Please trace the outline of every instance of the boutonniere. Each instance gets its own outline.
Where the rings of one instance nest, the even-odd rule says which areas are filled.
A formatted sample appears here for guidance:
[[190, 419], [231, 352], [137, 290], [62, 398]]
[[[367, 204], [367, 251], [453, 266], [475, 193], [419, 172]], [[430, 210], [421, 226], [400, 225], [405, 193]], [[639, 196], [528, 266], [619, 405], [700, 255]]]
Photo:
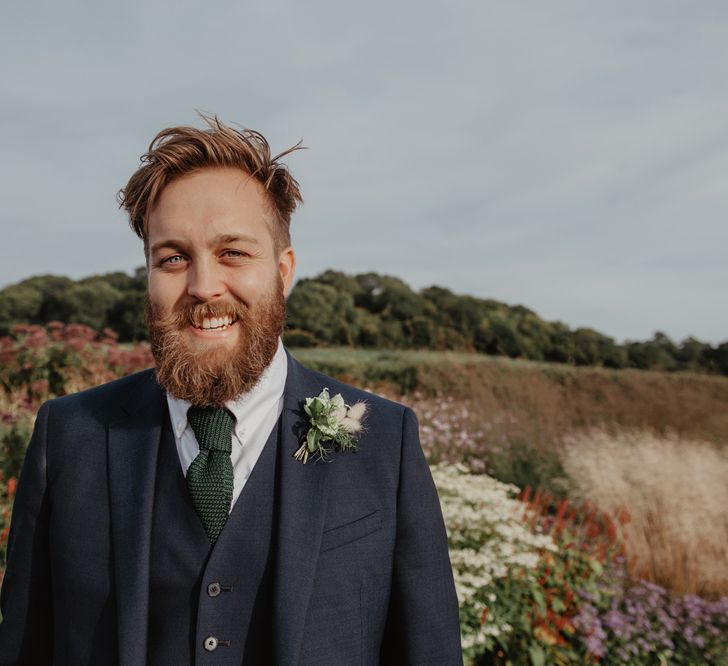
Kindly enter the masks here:
[[304, 410], [309, 419], [310, 425], [304, 442], [293, 456], [305, 464], [310, 456], [326, 461], [331, 450], [325, 446], [325, 442], [333, 442], [334, 446], [341, 450], [357, 450], [357, 437], [362, 429], [362, 420], [367, 410], [367, 403], [359, 402], [351, 406], [346, 405], [341, 394], [330, 397], [328, 389], [324, 388], [318, 397], [306, 398], [304, 406]]

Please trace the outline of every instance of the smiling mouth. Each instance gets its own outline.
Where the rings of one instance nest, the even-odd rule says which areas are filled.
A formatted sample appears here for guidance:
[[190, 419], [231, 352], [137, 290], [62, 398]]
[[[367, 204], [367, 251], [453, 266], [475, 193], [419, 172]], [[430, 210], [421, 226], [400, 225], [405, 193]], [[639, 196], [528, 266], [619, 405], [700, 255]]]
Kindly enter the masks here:
[[198, 330], [209, 331], [221, 331], [227, 329], [238, 321], [238, 317], [228, 316], [213, 318], [204, 318], [199, 326], [195, 322], [190, 321], [191, 326]]

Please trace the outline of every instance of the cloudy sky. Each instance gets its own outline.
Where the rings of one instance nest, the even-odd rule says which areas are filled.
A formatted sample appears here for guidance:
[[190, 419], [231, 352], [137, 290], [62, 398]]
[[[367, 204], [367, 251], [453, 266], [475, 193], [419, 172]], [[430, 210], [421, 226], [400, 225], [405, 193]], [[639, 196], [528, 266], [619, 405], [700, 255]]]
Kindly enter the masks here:
[[123, 2], [5, 3], [0, 13], [0, 194], [1, 200], [0, 287], [39, 273], [75, 276], [135, 268], [144, 262], [140, 245], [114, 201], [153, 135], [164, 126], [197, 123], [195, 108], [264, 132], [276, 151], [303, 139], [309, 150], [290, 157], [289, 166], [302, 185], [306, 204], [294, 217], [292, 231], [300, 278], [332, 268], [351, 273], [373, 271], [399, 276], [416, 289], [438, 283], [455, 291], [526, 305], [547, 319], [594, 328], [621, 340], [650, 338], [657, 329], [679, 340], [690, 334], [714, 343], [728, 339], [728, 225], [724, 224], [728, 203], [728, 4], [721, 2], [510, 2], [506, 0], [366, 2], [344, 0], [221, 2], [127, 0]]

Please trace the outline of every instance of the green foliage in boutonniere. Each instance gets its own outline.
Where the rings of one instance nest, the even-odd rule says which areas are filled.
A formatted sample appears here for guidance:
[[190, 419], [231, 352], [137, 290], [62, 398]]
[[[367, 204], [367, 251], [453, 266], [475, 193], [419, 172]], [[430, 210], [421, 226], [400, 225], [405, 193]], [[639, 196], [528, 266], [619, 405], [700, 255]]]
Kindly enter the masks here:
[[332, 450], [325, 446], [325, 442], [330, 442], [341, 451], [357, 449], [357, 436], [362, 429], [362, 420], [367, 410], [367, 403], [359, 402], [351, 406], [346, 405], [341, 394], [330, 397], [328, 389], [324, 388], [318, 397], [306, 398], [304, 408], [311, 425], [308, 431], [304, 442], [294, 455], [296, 459], [301, 461], [305, 464], [310, 456], [325, 461]]

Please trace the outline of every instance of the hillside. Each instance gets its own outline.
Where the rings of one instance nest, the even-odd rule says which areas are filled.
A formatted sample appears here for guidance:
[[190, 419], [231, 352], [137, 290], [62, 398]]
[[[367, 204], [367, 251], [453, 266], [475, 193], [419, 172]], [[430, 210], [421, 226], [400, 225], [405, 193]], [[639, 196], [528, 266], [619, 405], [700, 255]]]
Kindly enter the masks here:
[[705, 439], [719, 443], [728, 443], [728, 378], [694, 373], [671, 373], [635, 370], [574, 367], [566, 364], [544, 363], [450, 352], [335, 349], [294, 349], [293, 354], [304, 364], [358, 385], [400, 396], [405, 401], [415, 393], [431, 399], [444, 396], [467, 404], [473, 423], [494, 423], [534, 444], [552, 442], [573, 431], [590, 428], [623, 429], [648, 429], [660, 434], [673, 433], [681, 437]]
[[[658, 331], [650, 341], [618, 343], [612, 338], [590, 328], [571, 329], [560, 321], [546, 321], [527, 307], [455, 293], [436, 285], [415, 292], [399, 278], [371, 273], [352, 275], [330, 270], [315, 277], [299, 280], [288, 297], [286, 343], [301, 347], [344, 347], [369, 349], [463, 351], [487, 355], [595, 367], [701, 372], [728, 375], [728, 342], [713, 346], [690, 337], [677, 344]], [[145, 268], [140, 268], [132, 275], [120, 272], [93, 276], [76, 281], [52, 275], [33, 277], [0, 290], [0, 335], [8, 334], [16, 324], [45, 324], [52, 321], [90, 325], [97, 330], [109, 327], [124, 342], [148, 339], [143, 317], [146, 282]]]

